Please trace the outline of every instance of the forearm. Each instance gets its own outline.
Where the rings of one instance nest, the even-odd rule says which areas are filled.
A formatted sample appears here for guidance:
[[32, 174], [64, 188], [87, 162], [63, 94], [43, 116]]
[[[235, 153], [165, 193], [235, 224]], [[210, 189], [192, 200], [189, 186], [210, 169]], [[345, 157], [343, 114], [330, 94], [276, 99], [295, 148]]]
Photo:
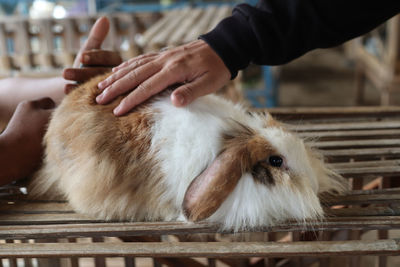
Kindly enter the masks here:
[[9, 120], [19, 102], [26, 100], [32, 100], [44, 97], [51, 97], [57, 104], [61, 101], [64, 95], [63, 89], [66, 82], [63, 78], [59, 77], [51, 78], [24, 78], [19, 77], [15, 78], [8, 78], [0, 80], [0, 121], [5, 122]]
[[224, 20], [210, 33], [201, 36], [219, 55], [230, 70], [233, 76], [251, 62], [258, 64], [269, 65], [283, 64], [313, 49], [318, 48], [332, 47], [369, 31], [400, 11], [400, 2], [396, 0], [381, 0], [378, 5], [376, 0], [355, 0], [351, 1], [343, 0], [263, 0], [255, 7], [244, 4], [238, 5], [234, 10], [232, 16]]

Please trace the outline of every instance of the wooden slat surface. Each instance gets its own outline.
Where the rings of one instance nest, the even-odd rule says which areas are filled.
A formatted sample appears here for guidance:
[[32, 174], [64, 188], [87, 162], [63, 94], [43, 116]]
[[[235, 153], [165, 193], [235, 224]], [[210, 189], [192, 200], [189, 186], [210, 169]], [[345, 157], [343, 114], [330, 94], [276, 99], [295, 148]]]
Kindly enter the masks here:
[[400, 107], [394, 106], [383, 107], [381, 106], [376, 106], [372, 107], [311, 107], [275, 108], [271, 108], [267, 110], [276, 117], [285, 120], [295, 120], [299, 123], [299, 120], [310, 119], [320, 119], [320, 118], [328, 120], [336, 118], [340, 118], [347, 121], [351, 120], [364, 119], [384, 118], [399, 117], [400, 111]]
[[323, 123], [311, 124], [293, 125], [291, 128], [296, 131], [318, 131], [325, 130], [323, 131], [338, 130], [353, 130], [376, 129], [400, 129], [400, 121], [396, 120], [394, 121], [387, 121], [365, 122], [354, 122], [332, 123]]
[[400, 255], [400, 244], [398, 239], [389, 239], [388, 240], [366, 241], [325, 241], [303, 242], [280, 243], [274, 242], [246, 242], [245, 246], [240, 242], [181, 242], [147, 243], [114, 243], [110, 245], [106, 243], [67, 243], [5, 244], [0, 247], [0, 257], [69, 257], [73, 256], [84, 257], [88, 255], [98, 257], [98, 256], [107, 257], [135, 256], [144, 257], [210, 257], [214, 258], [229, 257], [289, 257], [294, 256], [298, 257], [311, 256], [344, 256], [364, 254], [375, 255]]
[[352, 168], [338, 169], [340, 168], [335, 169], [335, 171], [345, 177], [354, 177], [352, 178], [358, 177], [365, 178], [373, 176], [378, 177], [376, 176], [391, 177], [398, 177], [400, 172], [400, 166], [383, 166], [381, 167], [368, 167]]
[[390, 147], [388, 148], [372, 148], [350, 149], [346, 149], [324, 150], [320, 152], [325, 156], [332, 156], [353, 157], [361, 156], [368, 157], [368, 156], [371, 158], [375, 157], [394, 156], [399, 157], [400, 153], [400, 147]]
[[[74, 220], [50, 224], [36, 224], [32, 221], [29, 226], [16, 224], [4, 225], [0, 225], [0, 239], [33, 239], [37, 238], [96, 237], [106, 236], [110, 237], [127, 236], [166, 235], [170, 234], [181, 235], [205, 233], [214, 233], [218, 231], [218, 225], [210, 223], [161, 222], [135, 222], [127, 223], [97, 222], [89, 220], [81, 222]], [[288, 222], [272, 227], [256, 229], [252, 231], [263, 232], [267, 231], [274, 232], [307, 231], [315, 231], [354, 230], [358, 229], [371, 230], [379, 230], [400, 229], [400, 216], [385, 213], [384, 216], [351, 216], [347, 214], [339, 216], [334, 214], [320, 222], [311, 221], [306, 224], [302, 222]]]
[[381, 139], [383, 138], [377, 140], [371, 139], [359, 140], [355, 140], [327, 141], [322, 141], [313, 143], [313, 147], [318, 147], [319, 149], [338, 148], [347, 148], [368, 147], [381, 147], [396, 146], [400, 147], [399, 139]]
[[303, 138], [316, 138], [317, 140], [328, 137], [332, 138], [336, 138], [336, 139], [341, 137], [342, 139], [346, 138], [360, 138], [367, 137], [371, 138], [373, 137], [377, 138], [377, 137], [381, 138], [382, 136], [398, 137], [400, 136], [400, 129], [392, 129], [388, 130], [384, 129], [378, 130], [340, 130], [342, 131], [337, 130], [323, 131], [303, 132], [299, 132], [298, 135]]
[[[385, 177], [389, 179], [400, 179], [400, 108], [373, 108], [305, 109], [298, 109], [298, 113], [292, 113], [292, 109], [279, 109], [273, 111], [292, 124], [291, 128], [297, 130], [300, 136], [316, 140], [314, 144], [326, 158], [330, 167], [346, 178], [356, 178], [360, 181], [367, 178]], [[238, 243], [215, 242], [211, 243], [132, 243], [56, 244], [18, 244], [8, 243], [0, 246], [0, 257], [21, 257], [118, 256], [182, 257], [187, 256], [228, 257], [256, 257], [324, 256], [373, 254], [380, 255], [399, 255], [399, 240], [384, 240], [362, 241], [265, 243], [244, 242]], [[64, 201], [30, 200], [15, 185], [0, 188], [0, 239], [15, 240], [57, 238], [144, 236], [176, 235], [181, 236], [204, 233], [215, 233], [219, 231], [218, 225], [209, 223], [161, 222], [107, 222], [76, 213]], [[386, 188], [384, 189], [363, 191], [359, 190], [351, 191], [342, 196], [322, 196], [321, 200], [324, 204], [326, 215], [325, 220], [301, 222], [287, 221], [273, 227], [254, 229], [255, 232], [277, 232], [326, 231], [332, 233], [338, 230], [348, 230], [355, 231], [400, 229], [400, 188]]]

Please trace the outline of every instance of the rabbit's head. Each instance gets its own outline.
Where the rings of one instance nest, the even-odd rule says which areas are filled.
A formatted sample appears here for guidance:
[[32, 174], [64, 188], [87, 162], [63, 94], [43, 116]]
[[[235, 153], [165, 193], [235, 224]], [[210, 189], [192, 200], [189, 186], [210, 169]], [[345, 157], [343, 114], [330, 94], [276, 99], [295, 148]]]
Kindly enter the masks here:
[[231, 131], [226, 133], [223, 138], [223, 149], [211, 164], [199, 175], [192, 182], [186, 192], [183, 203], [183, 211], [189, 221], [198, 221], [206, 219], [210, 221], [222, 222], [224, 228], [232, 228], [236, 230], [266, 225], [273, 225], [284, 220], [291, 219], [302, 221], [321, 218], [323, 213], [318, 197], [318, 193], [333, 190], [342, 191], [341, 178], [330, 170], [326, 168], [318, 154], [305, 145], [301, 139], [284, 129], [280, 124], [269, 117], [266, 126], [255, 130], [238, 122], [231, 122], [235, 125]]

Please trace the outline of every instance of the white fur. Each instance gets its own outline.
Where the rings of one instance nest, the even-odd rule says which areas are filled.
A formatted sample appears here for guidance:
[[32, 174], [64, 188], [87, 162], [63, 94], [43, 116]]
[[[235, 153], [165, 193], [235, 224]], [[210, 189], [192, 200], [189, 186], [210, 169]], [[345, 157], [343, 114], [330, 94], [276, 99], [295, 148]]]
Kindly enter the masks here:
[[251, 128], [271, 142], [279, 153], [284, 156], [287, 163], [295, 174], [303, 178], [304, 192], [300, 192], [294, 187], [288, 175], [285, 182], [270, 187], [255, 182], [249, 173], [244, 173], [235, 189], [214, 214], [207, 220], [221, 223], [223, 228], [237, 230], [242, 228], [266, 225], [272, 225], [287, 219], [304, 220], [308, 218], [319, 218], [323, 213], [317, 197], [319, 185], [319, 178], [309, 162], [304, 143], [294, 135], [276, 127], [265, 128], [265, 118], [255, 115], [250, 115], [241, 107], [233, 104], [213, 95], [200, 98], [187, 108], [175, 108], [167, 98], [154, 103], [154, 107], [160, 111], [152, 131], [153, 137], [152, 147], [156, 152], [157, 161], [161, 163], [161, 167], [168, 188], [163, 198], [166, 200], [173, 199], [176, 206], [181, 207], [185, 192], [192, 180], [214, 160], [221, 148], [221, 134], [232, 126], [231, 118]]

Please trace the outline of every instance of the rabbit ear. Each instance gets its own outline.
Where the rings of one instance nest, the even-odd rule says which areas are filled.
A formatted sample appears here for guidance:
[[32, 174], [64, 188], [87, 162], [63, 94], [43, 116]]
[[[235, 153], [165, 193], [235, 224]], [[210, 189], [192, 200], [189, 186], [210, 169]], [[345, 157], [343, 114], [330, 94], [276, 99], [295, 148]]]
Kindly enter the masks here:
[[238, 147], [228, 149], [223, 152], [198, 176], [191, 183], [186, 192], [183, 203], [183, 210], [186, 217], [191, 221], [199, 221], [207, 218], [213, 214], [220, 206], [223, 202], [234, 189], [242, 175], [243, 164], [247, 157], [243, 154], [247, 153], [246, 149], [240, 149], [243, 151], [238, 151]]

